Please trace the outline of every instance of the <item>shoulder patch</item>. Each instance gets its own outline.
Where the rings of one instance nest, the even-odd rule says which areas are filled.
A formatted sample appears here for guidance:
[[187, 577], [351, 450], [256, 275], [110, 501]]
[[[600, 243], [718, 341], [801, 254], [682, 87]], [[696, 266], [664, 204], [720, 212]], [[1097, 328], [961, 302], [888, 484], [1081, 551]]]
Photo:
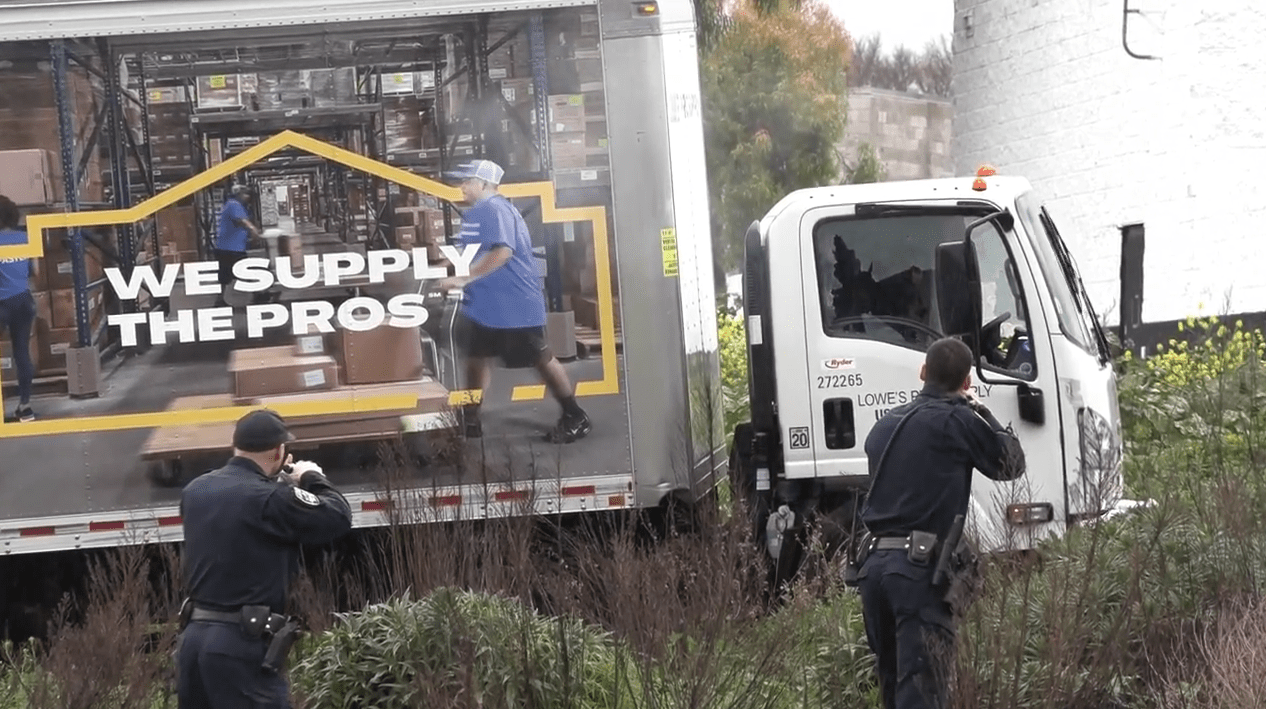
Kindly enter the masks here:
[[307, 506], [314, 507], [318, 507], [321, 503], [319, 498], [315, 495], [298, 487], [294, 487], [294, 494], [296, 499], [301, 503]]

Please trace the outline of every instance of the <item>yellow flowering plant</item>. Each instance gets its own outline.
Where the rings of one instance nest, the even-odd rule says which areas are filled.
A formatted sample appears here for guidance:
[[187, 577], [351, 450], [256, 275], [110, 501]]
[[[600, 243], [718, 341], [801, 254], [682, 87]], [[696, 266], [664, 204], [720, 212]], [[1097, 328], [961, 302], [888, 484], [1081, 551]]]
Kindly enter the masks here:
[[1127, 351], [1119, 360], [1119, 393], [1126, 445], [1132, 454], [1163, 451], [1184, 465], [1205, 468], [1258, 456], [1266, 426], [1266, 378], [1262, 378], [1266, 352], [1266, 339], [1260, 330], [1245, 328], [1242, 319], [1231, 323], [1216, 317], [1199, 318], [1192, 316], [1179, 324], [1179, 334], [1146, 358], [1139, 358]]

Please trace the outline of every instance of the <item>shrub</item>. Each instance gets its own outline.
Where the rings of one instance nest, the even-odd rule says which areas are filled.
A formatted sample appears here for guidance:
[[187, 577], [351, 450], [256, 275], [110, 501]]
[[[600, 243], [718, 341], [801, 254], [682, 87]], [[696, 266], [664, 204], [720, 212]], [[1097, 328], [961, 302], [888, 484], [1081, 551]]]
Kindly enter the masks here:
[[1121, 362], [1120, 395], [1124, 434], [1129, 454], [1126, 461], [1126, 484], [1135, 495], [1155, 496], [1183, 489], [1192, 504], [1208, 498], [1207, 483], [1219, 476], [1245, 474], [1256, 480], [1266, 457], [1266, 394], [1263, 365], [1266, 355], [1266, 341], [1260, 331], [1245, 330], [1240, 320], [1229, 327], [1214, 318], [1189, 318], [1182, 329], [1187, 339], [1174, 339], [1156, 354], [1142, 361], [1126, 354]]
[[295, 690], [309, 707], [400, 707], [454, 705], [489, 707], [609, 707], [615, 703], [614, 644], [607, 633], [572, 619], [543, 617], [516, 601], [494, 595], [443, 588], [416, 602], [406, 596], [340, 616], [341, 622], [316, 639], [296, 663], [292, 672]]

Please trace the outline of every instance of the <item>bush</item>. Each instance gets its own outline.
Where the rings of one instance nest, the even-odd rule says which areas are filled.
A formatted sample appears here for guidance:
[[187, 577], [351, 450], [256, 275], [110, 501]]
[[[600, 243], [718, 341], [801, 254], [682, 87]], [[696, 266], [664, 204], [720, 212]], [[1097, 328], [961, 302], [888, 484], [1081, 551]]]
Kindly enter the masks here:
[[1154, 356], [1140, 361], [1126, 353], [1121, 363], [1120, 398], [1126, 447], [1126, 485], [1135, 495], [1149, 497], [1179, 494], [1190, 504], [1201, 505], [1217, 493], [1218, 485], [1235, 480], [1255, 503], [1266, 504], [1260, 474], [1266, 459], [1266, 395], [1263, 363], [1266, 358], [1266, 341], [1260, 331], [1245, 330], [1240, 320], [1229, 326], [1213, 318], [1189, 318], [1181, 329], [1186, 339], [1174, 339]]
[[417, 602], [405, 597], [340, 616], [341, 622], [319, 637], [304, 652], [292, 671], [296, 693], [311, 707], [399, 707], [461, 705], [488, 707], [609, 707], [615, 705], [614, 644], [607, 633], [572, 619], [543, 617], [513, 599], [443, 587]]

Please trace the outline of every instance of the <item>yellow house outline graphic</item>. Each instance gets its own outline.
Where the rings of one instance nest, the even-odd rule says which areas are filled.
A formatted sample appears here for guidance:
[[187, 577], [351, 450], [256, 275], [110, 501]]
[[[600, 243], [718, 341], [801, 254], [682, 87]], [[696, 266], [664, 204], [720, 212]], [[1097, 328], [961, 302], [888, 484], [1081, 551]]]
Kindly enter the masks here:
[[[215, 166], [128, 209], [72, 213], [35, 214], [27, 217], [28, 243], [0, 246], [0, 259], [43, 257], [44, 232], [48, 229], [133, 224], [283, 149], [292, 147], [450, 202], [461, 199], [460, 190], [293, 131], [286, 130]], [[557, 208], [553, 183], [545, 181], [502, 185], [500, 193], [511, 198], [539, 197], [545, 223], [590, 222], [593, 230], [603, 375], [601, 379], [576, 382], [576, 396], [618, 394], [612, 295], [606, 210], [602, 207]], [[231, 422], [259, 406], [243, 405], [196, 410], [90, 416], [19, 423], [0, 423], [0, 438], [41, 435], [95, 432]], [[313, 402], [278, 404], [269, 406], [283, 416], [293, 417], [414, 408], [416, 400], [409, 395], [353, 396]], [[545, 385], [515, 387], [511, 396], [513, 401], [538, 400], [544, 397]], [[477, 390], [451, 391], [449, 405], [478, 401], [482, 394]]]

